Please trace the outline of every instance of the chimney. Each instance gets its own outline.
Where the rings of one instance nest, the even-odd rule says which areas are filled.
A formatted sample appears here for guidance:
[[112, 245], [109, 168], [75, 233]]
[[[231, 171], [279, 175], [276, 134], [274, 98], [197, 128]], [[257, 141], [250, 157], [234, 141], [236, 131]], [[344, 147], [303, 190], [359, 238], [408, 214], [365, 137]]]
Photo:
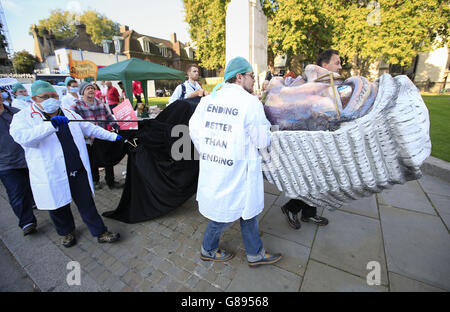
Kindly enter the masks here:
[[120, 33], [122, 34], [128, 31], [129, 31], [129, 26], [125, 25], [121, 25], [120, 28]]
[[173, 44], [177, 42], [177, 40], [176, 33], [172, 33], [171, 36], [171, 41]]

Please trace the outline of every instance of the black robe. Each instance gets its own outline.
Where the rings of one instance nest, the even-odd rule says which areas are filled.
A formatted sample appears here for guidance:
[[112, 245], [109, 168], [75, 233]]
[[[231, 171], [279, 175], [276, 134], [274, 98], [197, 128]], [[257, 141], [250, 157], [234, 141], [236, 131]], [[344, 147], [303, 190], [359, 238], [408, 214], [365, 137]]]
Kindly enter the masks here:
[[180, 206], [196, 193], [197, 187], [199, 168], [198, 158], [194, 159], [194, 146], [190, 140], [191, 152], [190, 160], [183, 159], [176, 161], [171, 157], [172, 144], [181, 138], [171, 136], [172, 128], [177, 125], [187, 125], [201, 98], [192, 99], [175, 101], [161, 112], [155, 119], [139, 122], [139, 129], [137, 133], [137, 148], [128, 149], [127, 177], [121, 199], [116, 210], [103, 213], [103, 216], [111, 218], [127, 223], [137, 223], [153, 219], [164, 215]]

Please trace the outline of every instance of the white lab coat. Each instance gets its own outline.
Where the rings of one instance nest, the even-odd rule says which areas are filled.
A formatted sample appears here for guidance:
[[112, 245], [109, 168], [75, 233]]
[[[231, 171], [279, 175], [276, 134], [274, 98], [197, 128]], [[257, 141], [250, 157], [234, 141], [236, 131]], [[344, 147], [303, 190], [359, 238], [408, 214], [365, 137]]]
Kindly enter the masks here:
[[[54, 210], [69, 204], [72, 200], [70, 189], [62, 147], [56, 134], [57, 131], [50, 122], [43, 122], [44, 118], [35, 105], [31, 105], [15, 114], [12, 120], [10, 128], [10, 133], [14, 140], [23, 147], [29, 171], [31, 188], [38, 209], [43, 210]], [[89, 122], [69, 122], [69, 127], [76, 145], [80, 153], [80, 157], [87, 173], [92, 193], [94, 193], [93, 183], [87, 150], [84, 137], [94, 137], [105, 140], [114, 141], [118, 135], [107, 131]], [[75, 112], [63, 109], [64, 114], [69, 120], [78, 119], [83, 118]]]
[[21, 110], [31, 105], [32, 102], [28, 102], [23, 100], [18, 99], [14, 99], [11, 106], [17, 108]]
[[270, 144], [270, 124], [265, 116], [262, 103], [257, 98], [246, 91], [239, 85], [226, 83], [222, 89], [218, 91], [214, 100], [210, 95], [202, 98], [189, 122], [190, 136], [200, 154], [200, 168], [197, 192], [197, 197], [200, 213], [208, 219], [218, 222], [232, 222], [240, 218], [247, 220], [256, 216], [264, 209], [264, 189], [260, 155], [257, 150], [266, 147]]
[[71, 105], [77, 100], [80, 99], [75, 97], [70, 93], [68, 93], [62, 98], [61, 103], [61, 107], [69, 110], [71, 109]]

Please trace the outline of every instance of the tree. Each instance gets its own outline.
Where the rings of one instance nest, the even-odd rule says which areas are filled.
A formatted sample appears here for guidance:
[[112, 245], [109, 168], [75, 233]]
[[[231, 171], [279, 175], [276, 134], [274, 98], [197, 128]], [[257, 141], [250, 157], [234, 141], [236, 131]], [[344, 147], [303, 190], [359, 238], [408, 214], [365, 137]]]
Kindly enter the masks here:
[[18, 74], [25, 73], [33, 73], [35, 64], [38, 62], [37, 58], [25, 50], [22, 51], [14, 53], [13, 58], [13, 63], [16, 70]]
[[39, 20], [37, 27], [40, 35], [43, 35], [43, 29], [47, 29], [53, 33], [57, 39], [66, 39], [75, 36], [76, 32], [76, 23], [82, 23], [86, 25], [86, 32], [91, 35], [92, 41], [96, 44], [100, 45], [103, 39], [109, 39], [113, 36], [119, 33], [119, 24], [109, 19], [105, 16], [93, 10], [89, 10], [85, 11], [81, 14], [77, 14], [72, 12], [59, 10], [53, 10], [48, 18]]
[[[355, 59], [366, 65], [378, 60], [383, 60], [388, 63], [401, 66], [410, 65], [413, 59], [418, 53], [430, 51], [449, 42], [448, 23], [450, 19], [450, 6], [448, 2], [443, 0], [416, 0], [402, 1], [396, 0], [361, 1], [329, 0], [330, 5], [323, 8], [332, 19], [334, 27], [332, 46], [340, 51], [342, 55], [351, 59]], [[366, 74], [366, 67], [362, 72]]]
[[[375, 61], [383, 60], [394, 65], [408, 66], [418, 53], [430, 51], [449, 43], [449, 35], [450, 5], [448, 0], [322, 0], [263, 0], [263, 9], [268, 19], [268, 43], [269, 55], [286, 54], [290, 57], [301, 55], [305, 62], [314, 62], [320, 51], [331, 48], [339, 50], [342, 57], [349, 60], [357, 60], [362, 75], [366, 73], [369, 65]], [[226, 7], [230, 0], [183, 0], [186, 16], [185, 20], [190, 26], [190, 35], [197, 47], [197, 52], [202, 66], [209, 68], [225, 67], [225, 21]]]
[[197, 57], [201, 62], [200, 65], [208, 69], [225, 68], [225, 24], [226, 6], [232, 0], [205, 0], [201, 1], [195, 0], [183, 0], [185, 12], [185, 21], [190, 25], [189, 33], [192, 40], [197, 49], [196, 51]]
[[86, 25], [86, 32], [91, 35], [92, 41], [97, 44], [101, 44], [103, 39], [111, 39], [112, 36], [119, 34], [120, 25], [107, 18], [106, 16], [92, 10], [88, 10], [83, 13], [80, 17], [80, 22]]
[[320, 0], [315, 1], [303, 0], [266, 0], [263, 7], [265, 13], [268, 18], [268, 46], [273, 55], [282, 54], [287, 54], [288, 60], [295, 55], [302, 55], [303, 59], [308, 62], [314, 62], [320, 49], [332, 45], [333, 24], [331, 19], [327, 16], [327, 12], [323, 9], [326, 1]]

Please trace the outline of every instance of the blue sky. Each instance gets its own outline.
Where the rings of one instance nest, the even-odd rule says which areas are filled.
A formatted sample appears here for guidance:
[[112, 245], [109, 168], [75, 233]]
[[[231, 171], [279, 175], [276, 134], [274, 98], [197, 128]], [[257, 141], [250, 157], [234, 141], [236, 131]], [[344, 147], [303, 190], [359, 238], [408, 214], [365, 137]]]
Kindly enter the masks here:
[[3, 8], [14, 50], [15, 51], [27, 50], [34, 55], [34, 44], [33, 37], [28, 34], [30, 25], [37, 24], [40, 19], [47, 18], [53, 9], [61, 9], [66, 10], [70, 8], [83, 11], [87, 9], [93, 9], [122, 25], [127, 25], [132, 29], [140, 33], [164, 39], [170, 40], [170, 34], [176, 32], [178, 40], [184, 42], [191, 41], [188, 32], [188, 24], [184, 22], [184, 10], [182, 0], [72, 0], [68, 1], [64, 0], [0, 0]]

